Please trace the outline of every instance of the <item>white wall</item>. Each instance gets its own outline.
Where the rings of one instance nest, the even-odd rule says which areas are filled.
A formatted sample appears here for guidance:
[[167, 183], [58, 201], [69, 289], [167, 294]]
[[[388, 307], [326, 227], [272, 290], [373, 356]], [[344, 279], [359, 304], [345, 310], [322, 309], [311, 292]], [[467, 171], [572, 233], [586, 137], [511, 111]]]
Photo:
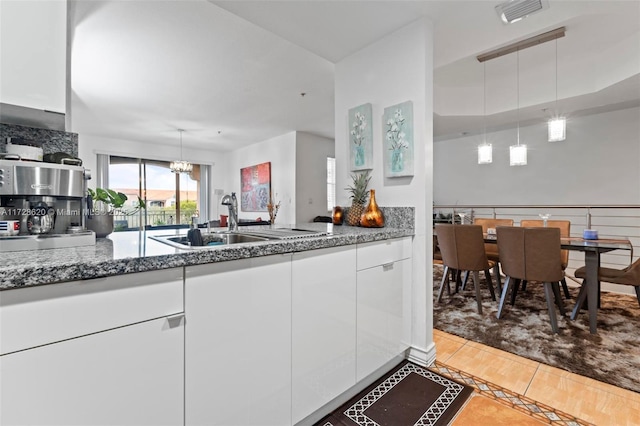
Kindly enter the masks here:
[[327, 207], [326, 158], [335, 156], [335, 141], [333, 140], [303, 132], [298, 132], [296, 147], [296, 172], [295, 176], [297, 197], [296, 196], [295, 223], [311, 222], [317, 215], [330, 215]]
[[477, 165], [477, 148], [482, 136], [476, 136], [436, 142], [434, 146], [434, 199], [436, 204], [478, 204], [482, 205], [501, 204], [640, 204], [640, 108], [631, 108], [613, 112], [570, 118], [567, 124], [567, 137], [565, 141], [552, 143], [547, 142], [546, 126], [542, 124], [520, 128], [521, 143], [528, 145], [528, 165], [515, 167], [509, 166], [509, 146], [515, 144], [517, 130], [511, 129], [487, 134], [487, 139], [493, 146], [493, 163], [485, 165]]
[[[95, 172], [96, 166], [97, 154], [104, 154], [169, 161], [175, 160], [178, 153], [176, 146], [172, 145], [149, 144], [138, 141], [133, 141], [102, 138], [90, 135], [79, 134], [78, 155], [83, 161], [83, 166]], [[212, 173], [210, 184], [212, 194], [215, 187], [223, 189], [227, 181], [227, 154], [204, 150], [190, 149], [186, 147], [183, 150], [183, 158], [194, 163], [211, 165]], [[217, 198], [212, 195], [210, 209], [212, 219], [217, 219], [219, 208], [216, 202]], [[89, 187], [95, 187], [95, 183], [89, 182]], [[201, 218], [202, 223], [208, 218]]]
[[[271, 162], [271, 175], [274, 198], [282, 203], [275, 223], [285, 225], [311, 221], [315, 216], [327, 214], [326, 207], [326, 156], [334, 156], [334, 141], [329, 139], [301, 132], [291, 132], [284, 135], [227, 153], [223, 153], [184, 147], [183, 154], [184, 159], [195, 163], [212, 165], [212, 174], [210, 184], [211, 191], [210, 220], [217, 219], [220, 214], [228, 214], [227, 207], [219, 205], [220, 197], [213, 194], [215, 190], [219, 189], [226, 193], [236, 192], [240, 198], [240, 169], [267, 161]], [[170, 161], [175, 159], [176, 147], [168, 145], [152, 145], [137, 141], [114, 140], [79, 134], [79, 157], [83, 159], [85, 167], [95, 171], [97, 153]], [[239, 211], [239, 219], [255, 219], [260, 217], [264, 220], [269, 220], [268, 212], [247, 212]], [[301, 200], [299, 208], [296, 200]], [[202, 223], [208, 218], [201, 218]]]
[[[228, 171], [225, 188], [226, 192], [235, 192], [240, 198], [240, 169], [265, 162], [271, 162], [271, 175], [272, 189], [275, 200], [282, 203], [276, 219], [276, 224], [286, 225], [295, 223], [296, 189], [295, 185], [296, 165], [296, 131], [285, 134], [229, 153], [226, 170]], [[260, 216], [263, 220], [269, 220], [268, 212], [244, 212], [240, 209], [238, 217], [242, 219], [255, 219]]]
[[[433, 77], [433, 32], [431, 23], [424, 19], [420, 19], [337, 63], [335, 70], [335, 105], [337, 189], [337, 204], [349, 206], [348, 192], [340, 189], [350, 185], [349, 156], [349, 145], [347, 117], [348, 109], [370, 102], [373, 108], [373, 140], [374, 152], [372, 178], [369, 187], [376, 190], [376, 200], [380, 206], [416, 206], [416, 226], [413, 249], [412, 328], [412, 355], [417, 357], [417, 361], [428, 362], [430, 357], [435, 355], [433, 343], [432, 271], [431, 218], [432, 205]], [[413, 101], [415, 148], [415, 176], [385, 180], [383, 170], [382, 116], [384, 108], [409, 100]]]

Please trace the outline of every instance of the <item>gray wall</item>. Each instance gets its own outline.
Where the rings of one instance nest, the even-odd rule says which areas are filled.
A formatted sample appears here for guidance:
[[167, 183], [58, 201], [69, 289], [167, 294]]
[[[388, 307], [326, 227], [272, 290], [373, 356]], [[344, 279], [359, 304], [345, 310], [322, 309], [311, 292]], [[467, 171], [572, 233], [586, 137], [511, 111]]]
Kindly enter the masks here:
[[335, 157], [335, 144], [334, 140], [302, 132], [297, 132], [296, 143], [296, 172], [295, 176], [296, 184], [296, 207], [295, 214], [297, 223], [311, 222], [314, 217], [321, 215], [326, 216], [330, 214], [327, 208], [327, 187], [326, 183], [327, 177], [326, 169], [327, 157]]
[[517, 130], [511, 129], [487, 134], [487, 139], [493, 146], [493, 164], [477, 165], [477, 146], [481, 141], [481, 137], [477, 136], [434, 142], [434, 200], [435, 204], [576, 204], [640, 204], [640, 108], [630, 108], [617, 111], [573, 118], [569, 117], [567, 125], [567, 139], [563, 142], [547, 143], [546, 125], [542, 124], [520, 128], [521, 144], [528, 145], [528, 166], [509, 167], [509, 146], [515, 144]]

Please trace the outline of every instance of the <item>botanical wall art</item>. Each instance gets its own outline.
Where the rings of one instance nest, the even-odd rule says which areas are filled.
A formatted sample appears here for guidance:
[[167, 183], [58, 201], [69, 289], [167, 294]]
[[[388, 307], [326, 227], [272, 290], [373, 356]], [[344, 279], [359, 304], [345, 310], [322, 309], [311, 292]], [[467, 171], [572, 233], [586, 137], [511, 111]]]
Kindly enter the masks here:
[[270, 162], [267, 162], [241, 169], [241, 210], [245, 212], [257, 212], [268, 211], [267, 207], [269, 200], [271, 176], [270, 171], [271, 171]]
[[384, 177], [392, 177], [413, 176], [414, 172], [414, 145], [413, 122], [413, 109], [411, 100], [406, 102], [385, 108], [383, 118]]
[[351, 171], [370, 169], [372, 168], [373, 156], [373, 128], [371, 124], [372, 116], [372, 105], [368, 103], [349, 110], [349, 131], [350, 167]]

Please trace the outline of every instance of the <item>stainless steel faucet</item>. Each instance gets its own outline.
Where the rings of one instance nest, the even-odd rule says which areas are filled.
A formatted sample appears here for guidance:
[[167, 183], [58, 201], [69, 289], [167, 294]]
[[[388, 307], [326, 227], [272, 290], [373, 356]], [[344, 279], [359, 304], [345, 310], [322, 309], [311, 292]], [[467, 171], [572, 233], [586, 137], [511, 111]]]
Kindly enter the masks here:
[[232, 192], [231, 195], [226, 195], [221, 199], [221, 204], [227, 206], [229, 211], [228, 219], [229, 223], [229, 231], [238, 231], [238, 209], [237, 200], [235, 192]]

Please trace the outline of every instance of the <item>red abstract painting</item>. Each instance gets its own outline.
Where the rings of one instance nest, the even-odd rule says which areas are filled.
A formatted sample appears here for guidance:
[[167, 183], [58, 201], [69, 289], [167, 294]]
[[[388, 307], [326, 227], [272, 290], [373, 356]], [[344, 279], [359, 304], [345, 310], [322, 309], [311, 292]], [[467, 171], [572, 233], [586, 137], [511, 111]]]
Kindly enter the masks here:
[[267, 205], [269, 201], [271, 174], [271, 169], [270, 162], [267, 162], [241, 169], [241, 210], [247, 212], [258, 212], [267, 211]]

